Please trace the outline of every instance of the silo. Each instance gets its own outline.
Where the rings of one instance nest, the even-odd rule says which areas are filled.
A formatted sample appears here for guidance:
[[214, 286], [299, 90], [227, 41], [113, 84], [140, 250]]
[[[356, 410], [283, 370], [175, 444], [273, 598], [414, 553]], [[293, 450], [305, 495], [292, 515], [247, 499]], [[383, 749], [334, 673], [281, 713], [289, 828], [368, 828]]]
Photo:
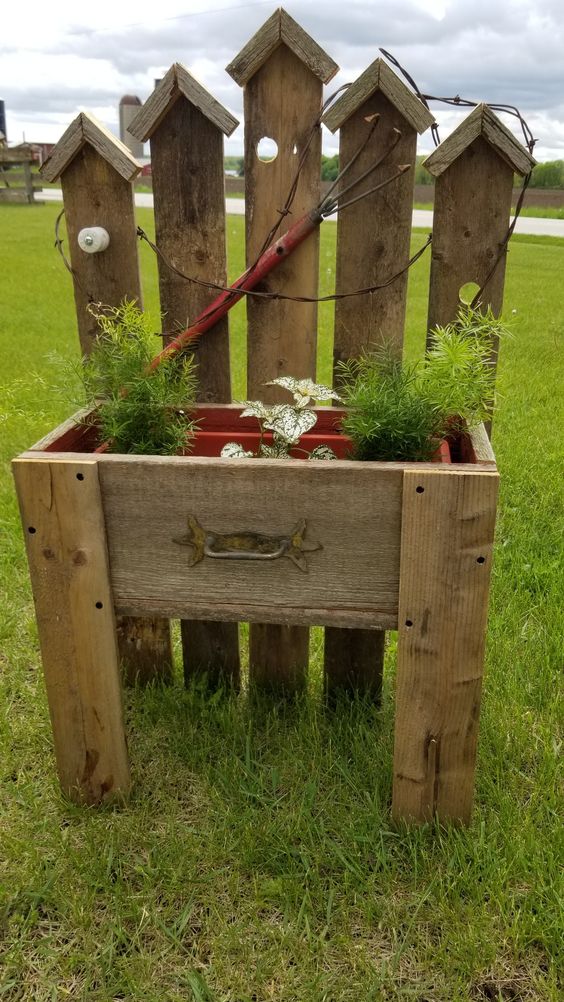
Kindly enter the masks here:
[[137, 96], [131, 95], [125, 95], [120, 99], [119, 110], [119, 117], [120, 139], [128, 148], [136, 159], [142, 157], [144, 148], [142, 143], [129, 133], [128, 128], [129, 124], [138, 112], [142, 104], [141, 100]]

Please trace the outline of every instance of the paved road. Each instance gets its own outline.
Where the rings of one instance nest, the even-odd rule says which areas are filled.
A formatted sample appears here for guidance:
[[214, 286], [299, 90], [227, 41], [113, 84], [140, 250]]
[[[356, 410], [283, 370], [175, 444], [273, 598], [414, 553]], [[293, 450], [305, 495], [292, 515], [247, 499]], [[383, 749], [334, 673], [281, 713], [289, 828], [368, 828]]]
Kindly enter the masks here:
[[[546, 235], [564, 238], [564, 220], [527, 217], [522, 217], [517, 221], [515, 232], [532, 235]], [[433, 216], [432, 211], [422, 210], [414, 210], [412, 221], [413, 227], [424, 227], [431, 228]], [[229, 198], [225, 201], [227, 214], [244, 215], [245, 207], [244, 199]], [[62, 201], [62, 192], [57, 189], [46, 189], [37, 195], [39, 199], [46, 201]], [[153, 195], [149, 193], [135, 193], [135, 204], [140, 207], [153, 207]]]

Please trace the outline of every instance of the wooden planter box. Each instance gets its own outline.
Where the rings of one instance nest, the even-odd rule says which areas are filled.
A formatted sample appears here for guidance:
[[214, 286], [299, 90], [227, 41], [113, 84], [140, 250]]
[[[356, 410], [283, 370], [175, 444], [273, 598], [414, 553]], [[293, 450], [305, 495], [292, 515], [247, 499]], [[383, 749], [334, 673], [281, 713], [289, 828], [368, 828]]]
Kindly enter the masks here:
[[[462, 439], [454, 446], [452, 463], [369, 463], [352, 461], [230, 460], [198, 455], [167, 457], [95, 454], [96, 434], [74, 417], [13, 461], [28, 554], [60, 777], [64, 789], [75, 798], [92, 802], [128, 793], [130, 779], [122, 716], [115, 616], [120, 615], [399, 630], [393, 809], [396, 817], [468, 820], [471, 809], [486, 617], [498, 480], [494, 457], [483, 429]], [[195, 562], [196, 547], [189, 544], [189, 518], [205, 531], [207, 551], [221, 550], [226, 535], [255, 533], [274, 542], [265, 555], [242, 558], [209, 551]], [[203, 427], [213, 434], [234, 408], [204, 408]], [[323, 407], [319, 430], [332, 430], [335, 411]], [[225, 433], [240, 441], [242, 436], [226, 426]]]

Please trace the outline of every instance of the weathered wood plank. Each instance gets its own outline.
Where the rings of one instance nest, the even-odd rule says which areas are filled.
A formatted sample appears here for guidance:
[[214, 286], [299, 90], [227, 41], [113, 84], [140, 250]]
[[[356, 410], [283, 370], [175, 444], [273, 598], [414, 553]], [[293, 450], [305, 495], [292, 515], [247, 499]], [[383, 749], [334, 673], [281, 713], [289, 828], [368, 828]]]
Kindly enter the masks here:
[[129, 131], [138, 139], [143, 142], [150, 138], [179, 98], [184, 97], [192, 107], [200, 111], [207, 119], [227, 136], [231, 135], [239, 123], [189, 72], [181, 63], [174, 63], [167, 72], [130, 124]]
[[498, 478], [497, 474], [447, 472], [437, 477], [434, 472], [405, 471], [402, 512], [400, 584], [398, 620], [399, 639], [395, 729], [393, 816], [398, 819], [426, 821], [436, 814], [442, 821], [468, 822], [471, 815], [490, 573], [492, 558]]
[[[163, 254], [186, 273], [203, 280], [226, 284], [225, 206], [222, 133], [196, 108], [182, 97], [171, 108], [150, 139], [152, 165], [156, 241]], [[197, 342], [199, 400], [209, 402], [228, 402], [231, 398], [229, 354], [228, 321], [226, 316]], [[174, 273], [159, 259], [159, 285], [163, 330], [174, 334], [185, 328], [217, 295], [214, 291], [186, 281]]]
[[370, 697], [379, 703], [381, 697], [383, 664], [385, 643], [385, 634], [382, 630], [370, 629], [343, 629], [327, 626], [325, 633], [324, 658], [324, 678], [326, 698], [332, 703], [340, 692], [352, 695], [359, 694]]
[[[74, 156], [64, 170], [61, 179], [71, 263], [74, 271], [73, 282], [81, 352], [88, 354], [99, 331], [97, 322], [87, 308], [91, 302], [117, 306], [125, 299], [136, 300], [141, 307], [141, 292], [132, 184], [119, 175], [111, 163], [87, 143]], [[153, 662], [155, 677], [170, 678], [172, 659], [169, 624], [163, 620], [160, 624], [139, 624], [137, 643], [131, 641], [134, 624], [120, 624], [120, 653], [127, 675], [146, 676], [148, 664]], [[106, 251], [95, 254], [84, 253], [78, 245], [78, 234], [82, 228], [94, 225], [105, 227], [111, 237]]]
[[[114, 168], [89, 145], [84, 145], [64, 170], [61, 179], [63, 193], [70, 260], [75, 273], [74, 291], [80, 343], [83, 354], [88, 354], [99, 330], [96, 320], [87, 309], [90, 302], [118, 306], [124, 299], [135, 300], [141, 305], [141, 293], [132, 184], [117, 174]], [[83, 253], [78, 244], [78, 234], [82, 228], [96, 225], [105, 228], [110, 236], [110, 243], [105, 251], [93, 254]]]
[[[388, 186], [339, 213], [337, 233], [336, 289], [346, 291], [383, 282], [406, 266], [409, 259], [414, 178], [413, 168]], [[340, 129], [340, 160], [346, 164], [358, 150], [370, 127], [365, 118], [379, 113], [380, 120], [366, 147], [347, 176], [350, 182], [368, 169], [396, 139], [398, 130], [401, 135], [393, 151], [384, 163], [354, 189], [354, 195], [368, 190], [391, 175], [399, 164], [415, 165], [417, 133], [382, 93], [376, 91]], [[402, 350], [408, 276], [406, 272], [390, 286], [369, 296], [340, 300], [335, 305], [334, 374], [339, 361], [358, 356], [372, 344], [386, 342], [400, 355]]]
[[[380, 283], [407, 265], [410, 250], [414, 173], [413, 168], [387, 188], [373, 194], [339, 213], [337, 233], [336, 288], [341, 291]], [[398, 80], [397, 108], [381, 89], [372, 93], [386, 64], [376, 66], [378, 80], [374, 82], [374, 72], [365, 74], [346, 92], [341, 102], [354, 90], [358, 89], [347, 106], [349, 117], [342, 122], [340, 136], [340, 163], [348, 164], [365, 139], [371, 116], [377, 114], [381, 117], [366, 147], [347, 176], [350, 181], [364, 172], [400, 137], [390, 157], [358, 186], [358, 192], [366, 191], [392, 174], [396, 164], [415, 164], [417, 136], [416, 128], [405, 116], [407, 99], [402, 99], [404, 85]], [[334, 364], [334, 383], [339, 383], [339, 363], [358, 356], [372, 344], [384, 342], [400, 357], [402, 352], [408, 278], [407, 273], [389, 287], [369, 296], [338, 301], [335, 305]], [[378, 697], [383, 669], [384, 637], [351, 631], [345, 632], [328, 628], [325, 634], [325, 688], [330, 692], [344, 683], [345, 688], [368, 692]], [[424, 106], [407, 92], [424, 111]]]
[[93, 804], [127, 794], [130, 780], [122, 714], [116, 629], [96, 460], [85, 458], [78, 462], [50, 463], [18, 459], [13, 463], [28, 554], [48, 700], [52, 722], [58, 770], [63, 792], [73, 799]]
[[[222, 131], [182, 95], [169, 109], [151, 136], [151, 149], [157, 244], [167, 258], [177, 263], [185, 272], [203, 280], [226, 285], [225, 199]], [[212, 675], [219, 677], [223, 666], [230, 684], [237, 684], [239, 673], [239, 641], [237, 624], [194, 623], [193, 628], [187, 620], [181, 628], [185, 679], [205, 671], [211, 680]], [[198, 399], [204, 402], [230, 402], [231, 396], [228, 317], [224, 317], [197, 343]], [[214, 299], [216, 293], [202, 286], [187, 282], [169, 270], [159, 259], [159, 285], [163, 329], [174, 334], [183, 329]], [[215, 659], [215, 669], [208, 663], [212, 653]]]
[[482, 136], [513, 172], [525, 176], [535, 165], [536, 161], [503, 123], [483, 102], [477, 106], [463, 121], [433, 152], [423, 163], [426, 168], [433, 176], [438, 177], [471, 145], [478, 136]]
[[324, 124], [333, 132], [340, 128], [352, 115], [356, 113], [375, 91], [380, 91], [398, 111], [409, 125], [421, 134], [434, 123], [434, 117], [425, 106], [388, 65], [383, 59], [379, 58], [372, 63], [327, 111], [324, 116]]
[[262, 67], [279, 46], [283, 44], [294, 53], [305, 66], [324, 83], [328, 83], [338, 71], [338, 66], [304, 29], [283, 9], [279, 7], [262, 26], [227, 67], [227, 71], [240, 86], [244, 86]]
[[[437, 179], [435, 186], [432, 253], [429, 296], [428, 331], [436, 325], [444, 325], [454, 320], [460, 305], [460, 290], [465, 283], [473, 282], [482, 287], [498, 255], [509, 225], [512, 196], [513, 172], [482, 136], [478, 136]], [[495, 315], [500, 315], [502, 307], [507, 251], [505, 250], [495, 271], [484, 289], [482, 307], [491, 307]], [[492, 357], [495, 365], [499, 346], [495, 344]]]
[[[276, 210], [283, 207], [295, 175], [298, 159], [319, 111], [322, 95], [321, 81], [302, 60], [284, 44], [274, 50], [267, 61], [247, 82], [244, 93], [246, 206], [246, 252], [248, 265], [254, 262], [277, 215]], [[316, 366], [317, 311], [316, 304], [251, 299], [247, 301], [248, 333], [248, 397], [267, 401], [286, 400], [288, 395], [264, 384], [269, 380], [285, 374], [314, 378]], [[272, 670], [280, 678], [283, 659], [279, 644], [286, 643], [288, 670], [298, 685], [297, 666], [301, 662], [304, 673], [308, 662], [309, 640], [306, 631], [295, 629], [273, 634], [271, 641], [259, 636], [260, 627], [252, 627], [250, 633], [251, 675], [267, 672], [269, 651], [274, 660]], [[317, 231], [270, 275], [263, 285], [265, 289], [292, 295], [316, 296], [318, 285], [319, 236]], [[321, 131], [313, 139], [299, 182], [292, 208], [292, 220], [297, 220], [320, 200]], [[257, 153], [258, 142], [267, 135], [278, 143], [278, 156], [270, 163], [260, 162]]]
[[55, 181], [63, 174], [86, 143], [90, 145], [108, 165], [112, 167], [125, 181], [132, 181], [142, 168], [125, 145], [112, 133], [89, 113], [81, 112], [68, 127], [50, 155], [41, 166], [40, 173], [49, 182]]
[[[329, 605], [341, 610], [377, 609], [392, 615], [397, 603], [402, 469], [341, 461], [326, 463], [266, 460], [254, 462], [185, 458], [159, 462], [159, 457], [137, 457], [132, 465], [115, 456], [99, 462], [114, 596], [117, 607], [160, 608], [154, 600], [187, 610], [205, 605], [278, 606], [282, 624], [286, 608], [326, 609]], [[214, 559], [207, 556], [191, 567], [192, 547], [178, 542], [187, 536], [189, 515], [195, 517], [206, 533], [253, 532], [284, 537], [304, 518], [306, 523], [305, 541], [321, 542], [322, 548], [306, 553], [307, 573], [285, 556], [272, 560]]]

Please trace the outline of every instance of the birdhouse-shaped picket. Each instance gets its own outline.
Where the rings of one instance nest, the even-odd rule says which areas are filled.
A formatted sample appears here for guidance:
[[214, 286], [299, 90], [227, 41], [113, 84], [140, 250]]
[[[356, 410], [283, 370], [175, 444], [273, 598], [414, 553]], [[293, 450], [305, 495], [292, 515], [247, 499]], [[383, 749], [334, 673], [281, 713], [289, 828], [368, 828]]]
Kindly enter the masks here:
[[423, 163], [435, 179], [435, 189], [432, 258], [429, 300], [428, 329], [450, 322], [459, 308], [461, 288], [469, 282], [483, 288], [482, 304], [491, 306], [496, 315], [500, 313], [503, 299], [506, 255], [503, 245], [507, 233], [511, 208], [514, 174], [524, 176], [532, 170], [536, 162], [489, 107], [480, 103]]
[[[411, 168], [396, 180], [393, 187], [374, 192], [339, 215], [336, 273], [336, 288], [353, 289], [360, 273], [366, 275], [366, 285], [375, 285], [383, 282], [407, 264], [409, 257], [417, 137], [433, 124], [433, 116], [423, 104], [404, 84], [383, 59], [377, 58], [328, 110], [323, 123], [333, 132], [340, 130], [339, 158], [341, 168], [353, 158], [366, 139], [371, 123], [375, 123], [372, 133], [350, 172], [350, 180], [360, 176], [375, 162], [382, 161], [377, 169], [355, 189], [355, 193], [369, 190], [390, 176], [403, 164]], [[407, 285], [407, 273], [387, 288], [359, 300], [347, 299], [335, 304], [334, 363], [358, 356], [368, 344], [384, 340], [395, 347], [400, 356], [403, 340]]]
[[[69, 126], [42, 167], [41, 174], [49, 183], [60, 179], [63, 192], [66, 224], [74, 282], [74, 290], [80, 341], [83, 354], [88, 354], [98, 329], [96, 321], [87, 309], [89, 303], [98, 302], [117, 304], [124, 299], [135, 300], [141, 305], [141, 295], [132, 181], [142, 168], [133, 157], [127, 147], [90, 114], [82, 111]], [[87, 254], [79, 246], [78, 237], [82, 229], [95, 227], [107, 230], [109, 243], [103, 254]]]
[[[156, 239], [165, 257], [187, 273], [203, 280], [225, 286], [226, 272], [223, 137], [231, 135], [239, 123], [180, 63], [174, 63], [129, 126], [132, 134], [142, 141], [150, 140]], [[213, 298], [213, 291], [184, 280], [159, 259], [159, 285], [163, 330], [171, 337], [186, 326]], [[210, 402], [227, 402], [231, 399], [228, 338], [228, 322], [226, 318], [216, 324], [209, 336], [200, 346], [200, 399]]]

